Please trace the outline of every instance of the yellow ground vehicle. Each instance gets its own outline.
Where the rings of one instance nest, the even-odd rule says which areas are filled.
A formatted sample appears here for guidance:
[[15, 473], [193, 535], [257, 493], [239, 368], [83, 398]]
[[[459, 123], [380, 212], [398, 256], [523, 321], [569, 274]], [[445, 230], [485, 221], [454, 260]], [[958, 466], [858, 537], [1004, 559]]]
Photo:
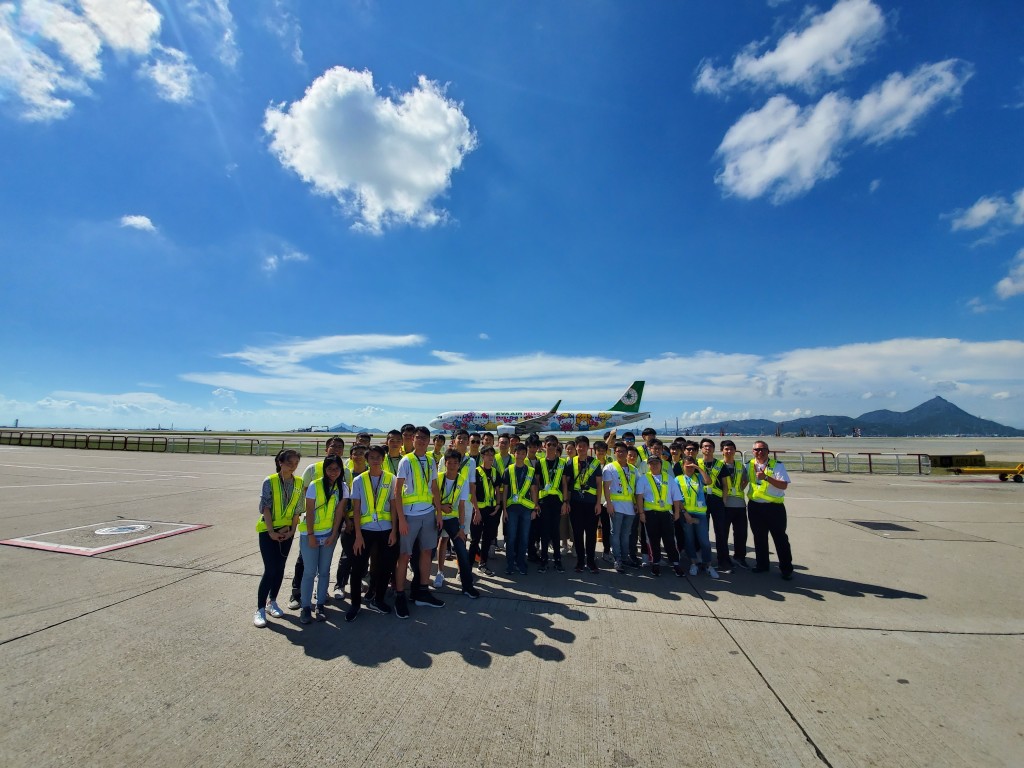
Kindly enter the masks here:
[[955, 467], [949, 470], [956, 474], [970, 474], [974, 475], [983, 474], [994, 474], [998, 475], [1000, 481], [1007, 481], [1009, 478], [1018, 483], [1024, 482], [1024, 462], [1014, 467], [1002, 466], [1004, 467]]

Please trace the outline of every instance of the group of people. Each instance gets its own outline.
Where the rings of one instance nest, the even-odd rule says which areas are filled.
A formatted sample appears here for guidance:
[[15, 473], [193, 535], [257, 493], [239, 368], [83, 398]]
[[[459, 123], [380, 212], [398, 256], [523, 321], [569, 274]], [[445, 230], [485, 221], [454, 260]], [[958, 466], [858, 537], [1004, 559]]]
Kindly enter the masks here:
[[[715, 441], [676, 439], [666, 446], [652, 427], [643, 430], [639, 444], [630, 431], [617, 440], [614, 430], [592, 444], [585, 434], [563, 444], [556, 436], [472, 434], [460, 429], [450, 439], [410, 423], [388, 433], [384, 445], [373, 445], [369, 433], [359, 433], [346, 461], [344, 439], [329, 438], [325, 457], [296, 475], [301, 457], [296, 450], [282, 450], [275, 458], [276, 472], [264, 479], [256, 528], [265, 571], [259, 584], [254, 626], [284, 615], [277, 601], [293, 539], [299, 537], [300, 556], [295, 566], [289, 609], [298, 609], [301, 624], [323, 621], [335, 549], [341, 544], [333, 597], [341, 601], [348, 585], [347, 621], [355, 620], [364, 604], [372, 612], [409, 618], [409, 606], [444, 607], [435, 593], [443, 584], [445, 559], [456, 558], [462, 595], [477, 599], [473, 569], [492, 577], [492, 552], [505, 551], [505, 576], [526, 575], [531, 560], [539, 573], [564, 570], [561, 554], [575, 552], [575, 573], [601, 573], [595, 554], [599, 539], [618, 574], [647, 565], [655, 577], [668, 567], [678, 576], [705, 574], [715, 578], [736, 568], [761, 573], [770, 571], [768, 537], [772, 536], [782, 579], [793, 579], [793, 563], [786, 527], [785, 491], [791, 481], [783, 463], [772, 457], [764, 440], [755, 441], [751, 460], [738, 462], [735, 442], [722, 439], [718, 459]], [[754, 567], [746, 559], [748, 525], [754, 541]], [[711, 528], [715, 532], [716, 563], [712, 563]], [[389, 588], [394, 589], [394, 607], [386, 601]], [[437, 566], [431, 590], [431, 569], [436, 557]], [[687, 554], [689, 569], [684, 568], [680, 553]]]

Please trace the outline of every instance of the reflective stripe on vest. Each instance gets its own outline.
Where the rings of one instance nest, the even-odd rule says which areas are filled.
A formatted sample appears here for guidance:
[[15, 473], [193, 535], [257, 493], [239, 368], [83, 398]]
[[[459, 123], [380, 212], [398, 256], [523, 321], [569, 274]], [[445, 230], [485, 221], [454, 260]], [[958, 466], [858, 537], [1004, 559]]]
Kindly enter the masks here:
[[[748, 468], [748, 486], [749, 499], [753, 501], [780, 504], [784, 503], [784, 496], [773, 496], [768, 493], [769, 484], [766, 480], [758, 482], [756, 479], [756, 460], [752, 459], [749, 463]], [[775, 459], [770, 458], [765, 469], [766, 476], [774, 476], [774, 470], [776, 463]]]
[[[266, 478], [270, 483], [272, 495], [272, 524], [275, 529], [291, 526], [293, 520], [297, 513], [298, 501], [302, 494], [303, 484], [301, 478], [294, 476], [292, 494], [286, 508], [283, 501], [283, 487], [279, 474], [272, 474]], [[261, 511], [256, 527], [257, 532], [267, 532], [267, 528]]]
[[718, 487], [718, 479], [725, 463], [715, 458], [710, 468], [707, 467], [703, 457], [698, 459], [698, 465], [707, 472], [710, 478], [710, 483], [706, 486], [708, 491], [712, 494], [720, 498], [723, 496], [722, 490]]
[[361, 482], [363, 487], [363, 502], [360, 517], [360, 527], [374, 522], [391, 522], [392, 518], [389, 501], [396, 476], [384, 471], [380, 477], [376, 494], [373, 489], [373, 482], [368, 470], [357, 477], [357, 481]]
[[671, 509], [670, 497], [668, 484], [669, 480], [667, 475], [664, 471], [660, 473], [659, 478], [661, 482], [660, 486], [655, 483], [655, 478], [649, 470], [646, 474], [647, 482], [654, 500], [649, 502], [645, 497], [644, 506], [646, 510], [663, 512]]
[[394, 457], [387, 453], [384, 457], [383, 470], [392, 474], [397, 474], [398, 469], [398, 465], [403, 455], [401, 455]]
[[493, 474], [494, 470], [493, 466], [490, 470], [478, 466], [477, 477], [484, 492], [484, 497], [480, 505], [487, 508], [495, 506], [496, 501], [495, 496]]
[[495, 455], [495, 465], [498, 469], [499, 476], [504, 474], [507, 467], [514, 465], [514, 457], [511, 453], [503, 459], [500, 453]]
[[[527, 471], [522, 495], [516, 479], [516, 468], [513, 464], [508, 470], [509, 480], [509, 485], [513, 495], [507, 501], [508, 504], [516, 504], [533, 510], [537, 505], [529, 498], [529, 490], [532, 485], [535, 472], [534, 468], [530, 466], [525, 467]], [[520, 498], [522, 496], [526, 498]]]
[[579, 473], [579, 455], [573, 458], [573, 473], [575, 478], [573, 487], [574, 491], [586, 494], [597, 495], [597, 488], [586, 487], [591, 479], [595, 474], [600, 465], [596, 458], [590, 457], [590, 462], [586, 469], [586, 473], [582, 476]]
[[565, 459], [560, 457], [556, 459], [556, 464], [554, 476], [549, 475], [550, 469], [546, 458], [540, 461], [541, 474], [544, 485], [539, 493], [539, 497], [556, 496], [560, 500], [564, 501], [561, 489], [561, 480], [567, 463]]
[[[445, 475], [439, 475], [436, 480], [442, 504], [447, 504], [452, 506], [452, 510], [447, 513], [442, 512], [442, 517], [445, 519], [459, 518], [458, 504], [463, 488], [466, 482], [465, 475], [461, 470], [457, 475], [456, 479], [453, 481]], [[450, 492], [445, 493], [444, 489], [447, 482], [453, 483]]]
[[639, 457], [639, 460], [645, 463], [649, 463], [649, 453], [646, 445], [641, 444], [635, 447]]
[[743, 466], [734, 462], [733, 469], [733, 474], [725, 479], [726, 487], [725, 496], [744, 499], [744, 488], [742, 487], [742, 478]]
[[684, 506], [686, 511], [691, 514], [706, 514], [707, 510], [703, 484], [703, 480], [696, 475], [688, 476], [686, 474], [678, 476], [677, 480], [684, 497]]
[[425, 468], [414, 452], [404, 456], [410, 462], [413, 478], [413, 485], [411, 489], [407, 483], [403, 487], [402, 499], [403, 504], [420, 503], [432, 503], [433, 499], [429, 482], [430, 476], [429, 465]]
[[611, 493], [610, 498], [611, 502], [620, 501], [626, 501], [633, 502], [635, 495], [636, 477], [634, 468], [627, 464], [625, 468], [617, 462], [615, 462], [615, 467], [620, 479], [620, 491]]
[[315, 481], [316, 497], [315, 502], [313, 530], [314, 534], [330, 533], [333, 528], [334, 516], [340, 498], [340, 489], [336, 485], [329, 499], [325, 497], [324, 486], [322, 479]]

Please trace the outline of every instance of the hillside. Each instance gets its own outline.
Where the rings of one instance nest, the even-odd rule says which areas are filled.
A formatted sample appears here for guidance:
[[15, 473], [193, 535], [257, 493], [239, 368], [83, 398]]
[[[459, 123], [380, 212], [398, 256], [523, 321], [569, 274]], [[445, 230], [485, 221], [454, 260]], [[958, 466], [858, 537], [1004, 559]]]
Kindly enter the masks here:
[[[830, 425], [836, 435], [848, 435], [858, 428], [863, 436], [890, 436], [894, 437], [913, 436], [972, 435], [1010, 437], [1024, 436], [1024, 431], [971, 415], [939, 395], [905, 412], [897, 412], [885, 409], [868, 412], [856, 418], [834, 415], [824, 415], [801, 418], [782, 423], [781, 432], [786, 433], [805, 433], [809, 435], [828, 435]], [[727, 434], [756, 435], [774, 435], [778, 426], [777, 422], [761, 419], [750, 419], [698, 424], [686, 428], [692, 434], [717, 434], [723, 431]]]

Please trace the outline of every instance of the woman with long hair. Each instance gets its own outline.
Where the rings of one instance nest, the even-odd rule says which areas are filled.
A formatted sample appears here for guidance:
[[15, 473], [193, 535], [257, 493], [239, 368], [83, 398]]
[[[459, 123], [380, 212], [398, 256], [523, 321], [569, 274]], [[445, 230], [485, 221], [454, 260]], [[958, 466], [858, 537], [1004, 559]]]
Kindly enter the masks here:
[[294, 475], [301, 457], [298, 451], [287, 449], [279, 452], [275, 457], [276, 472], [264, 479], [259, 507], [260, 515], [256, 527], [264, 570], [258, 589], [257, 607], [253, 621], [256, 627], [265, 627], [267, 614], [274, 618], [280, 618], [283, 614], [277, 603], [277, 597], [285, 575], [285, 566], [300, 515], [299, 501], [302, 497], [302, 479]]
[[312, 620], [314, 579], [317, 583], [317, 598], [315, 604], [315, 617], [319, 622], [327, 619], [324, 607], [328, 592], [331, 565], [341, 523], [344, 516], [344, 500], [348, 495], [344, 479], [344, 470], [341, 457], [332, 455], [323, 459], [323, 476], [310, 484], [306, 492], [303, 534], [300, 540], [300, 551], [304, 566], [301, 587], [301, 603], [300, 622], [308, 625]]

